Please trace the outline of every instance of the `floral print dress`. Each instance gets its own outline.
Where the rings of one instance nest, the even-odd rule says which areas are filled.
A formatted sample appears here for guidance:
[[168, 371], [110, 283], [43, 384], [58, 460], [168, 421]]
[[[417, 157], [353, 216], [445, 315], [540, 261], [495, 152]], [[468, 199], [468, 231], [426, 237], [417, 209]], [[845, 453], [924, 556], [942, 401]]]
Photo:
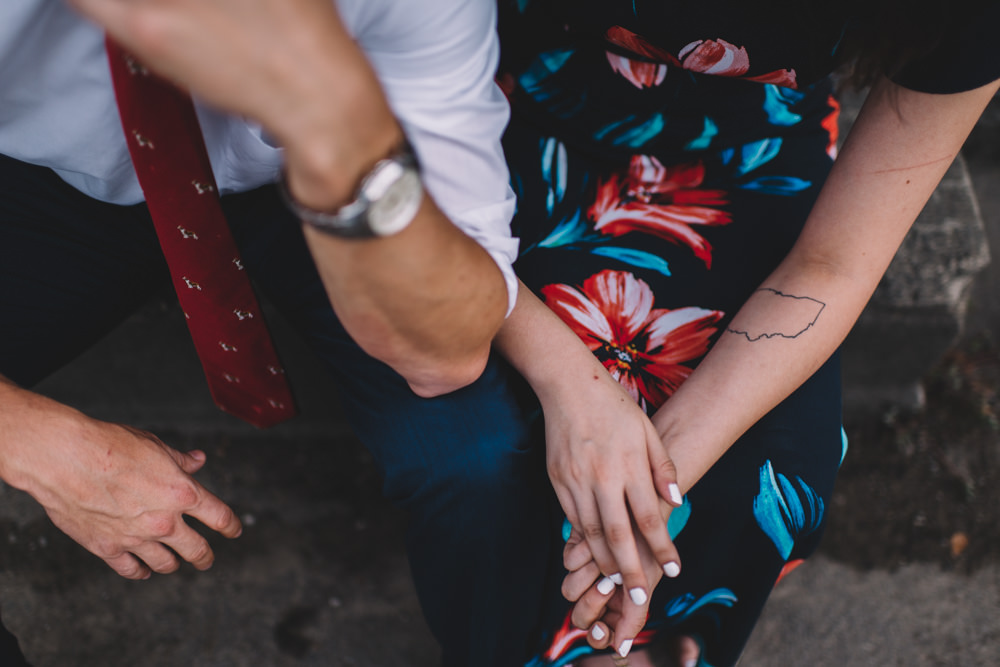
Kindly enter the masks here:
[[[751, 16], [740, 3], [700, 3], [700, 11], [673, 2], [613, 1], [501, 0], [500, 25], [503, 55], [499, 79], [512, 102], [513, 118], [504, 143], [519, 204], [513, 230], [522, 239], [517, 274], [574, 331], [650, 415], [685, 381], [744, 302], [783, 258], [796, 239], [835, 156], [837, 107], [825, 76], [839, 32], [831, 29], [827, 44], [794, 43], [796, 58], [783, 59], [774, 15]], [[672, 514], [669, 528], [684, 564], [680, 577], [661, 581], [653, 596], [650, 619], [635, 646], [677, 634], [691, 635], [703, 646], [701, 664], [716, 667], [735, 664], [775, 582], [816, 548], [845, 444], [841, 427], [839, 374], [835, 359], [743, 436], [687, 496], [683, 507]], [[562, 605], [530, 666], [567, 665], [591, 652], [583, 632], [572, 627]]]

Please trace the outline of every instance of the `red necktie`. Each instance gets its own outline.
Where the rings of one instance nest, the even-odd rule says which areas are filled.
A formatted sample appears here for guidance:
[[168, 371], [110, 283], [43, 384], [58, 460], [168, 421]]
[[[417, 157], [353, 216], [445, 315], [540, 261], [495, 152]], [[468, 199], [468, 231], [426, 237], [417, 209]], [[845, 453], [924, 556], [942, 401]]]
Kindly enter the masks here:
[[110, 40], [106, 44], [121, 119], [131, 158], [149, 210], [213, 398], [221, 409], [263, 429], [295, 415], [293, 398], [270, 337], [258, 303], [223, 214], [209, 159], [190, 96], [152, 74]]

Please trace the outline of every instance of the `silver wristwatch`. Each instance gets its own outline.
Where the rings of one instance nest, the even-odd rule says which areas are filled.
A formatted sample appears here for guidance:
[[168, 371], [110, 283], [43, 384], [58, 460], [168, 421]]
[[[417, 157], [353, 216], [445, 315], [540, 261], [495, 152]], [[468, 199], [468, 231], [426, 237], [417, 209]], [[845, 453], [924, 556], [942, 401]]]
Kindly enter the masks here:
[[292, 197], [283, 172], [279, 184], [279, 189], [288, 207], [304, 222], [326, 233], [343, 238], [360, 238], [383, 237], [397, 233], [409, 225], [416, 215], [423, 197], [423, 189], [417, 160], [411, 145], [405, 138], [398, 148], [388, 157], [379, 161], [362, 180], [353, 199], [335, 212], [318, 211], [304, 206]]

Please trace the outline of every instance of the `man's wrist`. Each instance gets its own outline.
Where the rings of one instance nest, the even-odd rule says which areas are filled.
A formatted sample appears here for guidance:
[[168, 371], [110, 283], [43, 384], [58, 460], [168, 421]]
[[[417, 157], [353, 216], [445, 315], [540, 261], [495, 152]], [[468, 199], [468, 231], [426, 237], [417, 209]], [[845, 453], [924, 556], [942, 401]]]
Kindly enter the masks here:
[[[312, 98], [305, 98], [284, 122], [288, 124], [285, 132], [277, 137], [285, 149], [285, 174], [290, 194], [302, 205], [317, 211], [335, 211], [351, 199], [363, 179], [379, 161], [389, 155], [404, 139], [403, 131], [388, 105], [377, 82], [365, 72], [347, 70], [327, 86], [337, 91], [337, 97], [322, 95], [314, 87]], [[344, 107], [344, 99], [352, 101], [349, 107]]]
[[327, 234], [343, 238], [367, 238], [388, 236], [401, 231], [413, 221], [420, 207], [424, 195], [417, 158], [410, 143], [404, 138], [393, 151], [382, 159], [365, 175], [347, 203], [335, 210], [317, 210], [304, 205], [295, 198], [284, 175], [279, 182], [279, 189], [288, 207], [304, 222]]

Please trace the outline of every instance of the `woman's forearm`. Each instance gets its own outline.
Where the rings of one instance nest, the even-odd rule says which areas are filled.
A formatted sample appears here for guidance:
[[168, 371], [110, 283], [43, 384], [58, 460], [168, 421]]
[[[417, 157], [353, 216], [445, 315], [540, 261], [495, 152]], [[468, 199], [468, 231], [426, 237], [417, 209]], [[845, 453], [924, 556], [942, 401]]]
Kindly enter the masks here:
[[793, 250], [738, 312], [728, 328], [696, 370], [652, 419], [678, 469], [680, 488], [688, 490], [746, 430], [811, 376], [840, 344], [863, 309], [914, 219], [923, 207], [1000, 82], [967, 93], [935, 95], [913, 92], [884, 81], [871, 92]]

